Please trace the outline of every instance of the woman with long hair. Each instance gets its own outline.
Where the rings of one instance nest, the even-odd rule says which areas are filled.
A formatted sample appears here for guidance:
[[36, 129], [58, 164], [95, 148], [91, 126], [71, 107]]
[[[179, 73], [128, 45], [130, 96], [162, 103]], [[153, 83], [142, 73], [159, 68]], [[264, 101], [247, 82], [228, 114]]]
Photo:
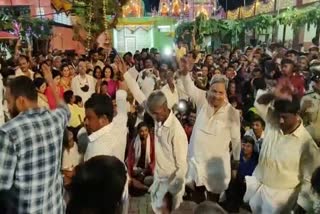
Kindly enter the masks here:
[[64, 90], [65, 91], [71, 90], [71, 82], [72, 78], [69, 67], [67, 64], [63, 64], [61, 67], [61, 74], [60, 85]]
[[38, 94], [38, 106], [40, 107], [44, 107], [49, 109], [48, 99], [47, 98], [45, 94], [46, 88], [47, 90], [47, 85], [44, 79], [42, 78], [35, 78], [33, 82], [37, 90]]
[[104, 77], [102, 81], [108, 82], [107, 83], [107, 92], [112, 99], [116, 98], [115, 97], [116, 92], [118, 87], [118, 82], [112, 78], [114, 78], [114, 71], [112, 67], [107, 65], [107, 66], [104, 67], [103, 72]]

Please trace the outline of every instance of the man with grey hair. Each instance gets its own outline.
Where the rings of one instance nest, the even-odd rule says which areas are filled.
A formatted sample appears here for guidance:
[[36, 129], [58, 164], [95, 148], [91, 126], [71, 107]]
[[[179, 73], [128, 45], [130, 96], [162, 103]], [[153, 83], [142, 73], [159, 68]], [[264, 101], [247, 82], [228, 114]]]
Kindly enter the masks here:
[[151, 194], [151, 201], [152, 207], [155, 213], [162, 213], [163, 210], [172, 210], [178, 208], [183, 199], [185, 179], [187, 168], [187, 159], [188, 141], [184, 130], [179, 121], [168, 107], [166, 98], [163, 92], [157, 90], [151, 93], [147, 99], [137, 83], [128, 72], [123, 62], [118, 67], [123, 74], [128, 87], [139, 104], [145, 105], [145, 108], [155, 121], [155, 151], [156, 155], [155, 160], [155, 164], [154, 181], [149, 190]]
[[180, 66], [181, 78], [185, 89], [187, 93], [195, 103], [197, 107], [197, 116], [190, 141], [188, 153], [188, 160], [189, 168], [187, 176], [187, 181], [195, 185], [195, 192], [192, 197], [198, 204], [206, 199], [205, 192], [207, 190], [207, 199], [217, 202], [221, 193], [226, 190], [231, 178], [231, 167], [229, 147], [230, 141], [232, 144], [232, 149], [234, 164], [232, 175], [235, 176], [238, 163], [240, 156], [241, 145], [240, 134], [240, 118], [239, 111], [232, 107], [228, 101], [226, 92], [228, 81], [226, 77], [221, 75], [214, 76], [211, 81], [209, 91], [204, 91], [196, 88], [192, 81], [189, 73], [193, 66], [192, 59], [182, 58]]
[[52, 70], [56, 70], [56, 71], [60, 72], [60, 70], [62, 63], [62, 57], [60, 56], [56, 56], [53, 58], [52, 65]]

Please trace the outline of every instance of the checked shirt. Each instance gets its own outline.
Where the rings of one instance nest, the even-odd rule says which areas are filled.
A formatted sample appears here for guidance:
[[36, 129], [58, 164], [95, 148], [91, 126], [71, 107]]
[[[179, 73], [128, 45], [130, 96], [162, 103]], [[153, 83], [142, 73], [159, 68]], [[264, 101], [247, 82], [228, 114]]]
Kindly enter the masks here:
[[68, 107], [63, 105], [52, 112], [45, 108], [32, 109], [21, 113], [16, 117], [9, 121], [0, 128], [0, 190], [6, 190], [11, 192], [14, 197], [14, 204], [19, 214], [61, 214], [64, 212], [63, 191], [63, 185], [61, 173], [61, 161], [63, 134], [68, 122], [70, 115]]

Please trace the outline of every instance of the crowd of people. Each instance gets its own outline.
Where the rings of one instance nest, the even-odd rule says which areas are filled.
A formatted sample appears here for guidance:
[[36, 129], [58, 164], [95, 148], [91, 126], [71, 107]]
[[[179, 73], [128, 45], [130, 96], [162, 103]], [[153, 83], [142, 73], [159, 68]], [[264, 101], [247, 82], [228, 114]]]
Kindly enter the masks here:
[[150, 194], [152, 210], [156, 213], [170, 213], [178, 208], [185, 199], [199, 203], [193, 213], [238, 213], [240, 208], [259, 214], [284, 213], [320, 213], [320, 152], [320, 54], [318, 46], [311, 46], [307, 52], [286, 49], [277, 43], [266, 47], [247, 47], [243, 49], [232, 49], [227, 44], [209, 53], [187, 49], [191, 46], [179, 39], [173, 56], [166, 56], [153, 48], [120, 55], [114, 48], [93, 48], [84, 56], [56, 50], [46, 54], [19, 53], [19, 44], [12, 60], [2, 61], [1, 71], [3, 82], [2, 89], [5, 95], [0, 110], [1, 123], [0, 134], [0, 213], [62, 213], [79, 214], [129, 213], [129, 198]]

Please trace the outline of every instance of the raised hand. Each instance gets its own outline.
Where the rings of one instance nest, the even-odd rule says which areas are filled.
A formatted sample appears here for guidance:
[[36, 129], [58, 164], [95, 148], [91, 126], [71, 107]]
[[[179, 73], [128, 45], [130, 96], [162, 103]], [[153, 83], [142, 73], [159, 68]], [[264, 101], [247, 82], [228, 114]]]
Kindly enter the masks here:
[[127, 71], [128, 70], [127, 66], [124, 61], [121, 57], [117, 56], [115, 60], [116, 65], [117, 65], [120, 72], [120, 73], [124, 75]]
[[294, 88], [289, 79], [285, 78], [281, 79], [280, 79], [277, 84], [274, 91], [274, 95], [279, 99], [286, 99], [291, 101], [292, 100], [292, 96], [294, 92]]
[[46, 63], [43, 63], [41, 67], [43, 74], [44, 78], [48, 83], [52, 83], [53, 81], [53, 79], [51, 69]]

